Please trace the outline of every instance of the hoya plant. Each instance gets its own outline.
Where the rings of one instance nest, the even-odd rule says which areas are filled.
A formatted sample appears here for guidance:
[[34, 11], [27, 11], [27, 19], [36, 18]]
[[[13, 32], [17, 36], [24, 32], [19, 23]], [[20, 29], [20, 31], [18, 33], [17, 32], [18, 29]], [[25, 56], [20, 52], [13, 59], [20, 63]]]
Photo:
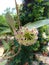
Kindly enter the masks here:
[[[16, 65], [16, 64], [19, 65], [22, 64], [22, 65], [26, 64], [27, 61], [28, 65], [30, 64], [31, 61], [31, 59], [33, 59], [33, 57], [32, 56], [34, 55], [34, 52], [33, 51], [37, 51], [40, 46], [39, 42], [38, 42], [38, 33], [39, 33], [38, 30], [39, 27], [49, 24], [49, 19], [46, 19], [46, 20], [41, 20], [33, 23], [29, 23], [24, 26], [20, 26], [20, 28], [18, 29], [15, 28], [15, 24], [14, 24], [14, 21], [10, 14], [7, 13], [6, 15], [7, 22], [9, 27], [7, 29], [4, 29], [3, 31], [0, 32], [2, 33], [3, 36], [3, 33], [7, 35], [7, 33], [9, 33], [9, 32], [12, 33], [12, 35], [10, 34], [9, 35], [11, 35], [11, 38], [13, 36], [13, 39], [12, 40], [9, 39], [8, 41], [2, 40], [3, 43], [3, 45], [5, 47], [5, 51], [2, 57], [5, 59], [11, 60], [9, 61], [9, 65]], [[30, 58], [30, 55], [32, 58]], [[40, 23], [40, 21], [42, 22]], [[38, 24], [40, 24], [38, 25]], [[12, 42], [12, 41], [14, 41]], [[32, 53], [30, 54], [30, 53]], [[23, 56], [23, 55], [25, 55]], [[23, 57], [25, 57], [23, 58]], [[38, 44], [38, 45], [37, 45]]]
[[[15, 26], [15, 24], [14, 20], [10, 14], [8, 12], [5, 16], [6, 18], [6, 22], [5, 27], [4, 29], [1, 25], [2, 30], [0, 32], [1, 37], [3, 35], [4, 37], [4, 35], [8, 36], [4, 39], [2, 39], [2, 41], [4, 48], [4, 52], [2, 58], [3, 56], [3, 59], [7, 60], [8, 64], [9, 65], [32, 65], [32, 61], [35, 60], [34, 54], [35, 56], [36, 52], [40, 52], [41, 50], [41, 48], [39, 38], [39, 33], [38, 28], [39, 28], [45, 25], [49, 24], [49, 19], [41, 20], [31, 23], [29, 23], [23, 26], [20, 26], [21, 22], [20, 24], [19, 15], [19, 10], [17, 4], [16, 2], [16, 6], [18, 18], [17, 20], [19, 24], [17, 29]], [[44, 32], [43, 37], [45, 39], [44, 35], [46, 34]], [[46, 38], [48, 39], [47, 35]], [[4, 25], [3, 22], [2, 25]]]

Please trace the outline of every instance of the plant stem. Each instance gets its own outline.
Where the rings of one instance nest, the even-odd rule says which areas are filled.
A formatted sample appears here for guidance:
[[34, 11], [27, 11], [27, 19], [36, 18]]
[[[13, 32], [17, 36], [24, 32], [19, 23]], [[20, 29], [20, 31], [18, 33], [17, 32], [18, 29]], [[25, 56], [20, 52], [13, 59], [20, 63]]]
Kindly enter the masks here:
[[15, 1], [16, 10], [18, 18], [19, 27], [20, 29], [20, 24], [19, 13], [18, 5], [16, 0]]

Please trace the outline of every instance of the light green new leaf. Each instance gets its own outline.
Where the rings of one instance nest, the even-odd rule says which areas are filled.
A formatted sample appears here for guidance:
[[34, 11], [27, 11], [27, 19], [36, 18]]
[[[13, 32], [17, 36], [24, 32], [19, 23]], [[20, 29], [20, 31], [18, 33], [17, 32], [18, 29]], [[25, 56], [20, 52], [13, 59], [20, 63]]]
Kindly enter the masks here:
[[41, 27], [45, 25], [49, 24], [49, 19], [44, 19], [46, 20], [40, 20], [33, 23], [31, 23], [31, 22], [25, 25], [25, 27], [28, 27], [30, 29], [35, 28], [33, 27], [37, 28]]

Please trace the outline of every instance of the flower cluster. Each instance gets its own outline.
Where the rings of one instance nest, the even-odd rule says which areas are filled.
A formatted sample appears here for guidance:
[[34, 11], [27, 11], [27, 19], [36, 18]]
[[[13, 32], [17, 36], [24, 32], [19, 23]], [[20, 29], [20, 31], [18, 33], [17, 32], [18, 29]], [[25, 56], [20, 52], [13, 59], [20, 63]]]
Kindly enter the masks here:
[[21, 27], [17, 32], [16, 38], [19, 43], [19, 44], [27, 46], [34, 44], [37, 40], [38, 38], [38, 30], [35, 28], [34, 28], [31, 30], [26, 27]]

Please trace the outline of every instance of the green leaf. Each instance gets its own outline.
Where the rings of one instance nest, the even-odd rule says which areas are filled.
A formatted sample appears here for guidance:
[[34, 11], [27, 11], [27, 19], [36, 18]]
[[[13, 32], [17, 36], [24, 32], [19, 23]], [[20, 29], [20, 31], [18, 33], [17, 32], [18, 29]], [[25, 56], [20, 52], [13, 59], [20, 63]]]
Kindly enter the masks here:
[[9, 50], [10, 48], [9, 44], [7, 43], [3, 40], [2, 41], [3, 45], [5, 50]]
[[42, 4], [45, 5], [49, 6], [49, 2], [45, 2], [45, 3]]
[[7, 28], [7, 29], [2, 30], [4, 31], [0, 31], [0, 35], [6, 34], [7, 33], [11, 33], [11, 30]]
[[12, 30], [15, 30], [15, 27], [14, 20], [10, 14], [8, 12], [5, 17], [6, 17], [7, 22], [9, 25], [11, 29], [12, 27]]
[[8, 60], [3, 60], [3, 62], [0, 62], [0, 65], [6, 65], [7, 61]]
[[26, 6], [30, 7], [32, 4], [30, 3]]
[[35, 28], [33, 27], [37, 28], [41, 27], [45, 25], [48, 25], [49, 23], [49, 19], [44, 19], [46, 20], [40, 20], [33, 23], [31, 23], [31, 22], [25, 25], [25, 27], [28, 27], [30, 29]]
[[44, 0], [34, 0], [40, 3]]

